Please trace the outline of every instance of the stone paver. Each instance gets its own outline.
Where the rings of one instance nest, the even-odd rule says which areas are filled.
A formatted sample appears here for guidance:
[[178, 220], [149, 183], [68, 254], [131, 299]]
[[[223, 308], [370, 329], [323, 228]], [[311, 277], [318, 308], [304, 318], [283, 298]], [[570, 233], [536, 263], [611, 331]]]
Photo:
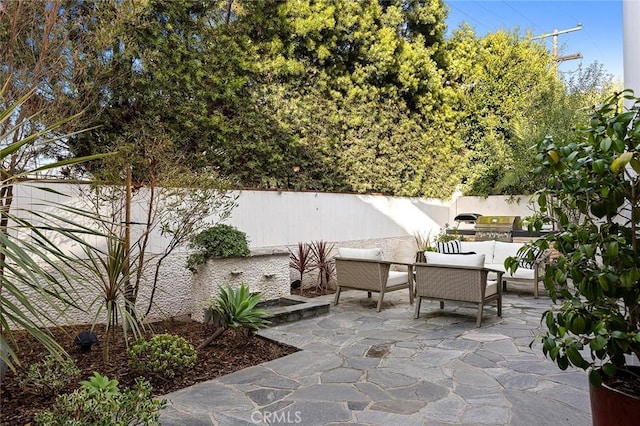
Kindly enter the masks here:
[[513, 425], [585, 425], [591, 422], [586, 373], [579, 370], [560, 371], [552, 361], [545, 359], [537, 342], [531, 350], [528, 345], [540, 332], [540, 314], [552, 304], [548, 298], [535, 299], [528, 293], [506, 293], [503, 299], [503, 318], [497, 318], [494, 307], [486, 307], [482, 328], [475, 328], [475, 308], [450, 303], [441, 311], [437, 303], [423, 302], [420, 319], [413, 319], [413, 309], [405, 292], [386, 294], [382, 312], [375, 312], [375, 297], [369, 301], [364, 292], [345, 292], [338, 306], [332, 306], [328, 315], [280, 325], [259, 332], [264, 336], [302, 349], [295, 354], [166, 395], [170, 405], [160, 416], [164, 425], [261, 425], [284, 424], [319, 425], [436, 425], [440, 424]]

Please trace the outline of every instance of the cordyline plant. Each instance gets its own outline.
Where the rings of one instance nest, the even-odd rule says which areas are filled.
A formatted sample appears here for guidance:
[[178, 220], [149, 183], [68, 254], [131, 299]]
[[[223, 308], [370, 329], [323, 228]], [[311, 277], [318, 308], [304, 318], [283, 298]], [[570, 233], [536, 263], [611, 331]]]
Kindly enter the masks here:
[[[627, 377], [634, 375], [627, 366], [629, 356], [640, 358], [640, 179], [640, 101], [629, 90], [612, 96], [593, 110], [588, 127], [577, 130], [581, 138], [579, 142], [564, 145], [547, 138], [538, 145], [536, 173], [548, 172], [547, 185], [536, 195], [540, 213], [530, 222], [530, 228], [539, 231], [545, 222], [556, 221], [561, 230], [537, 240], [534, 245], [541, 249], [554, 248], [560, 253], [557, 261], [548, 266], [543, 281], [555, 304], [561, 295], [563, 302], [543, 313], [543, 321], [549, 330], [542, 337], [543, 352], [563, 370], [571, 365], [588, 370], [591, 383], [596, 386], [618, 374]], [[510, 258], [504, 264], [512, 270], [517, 267], [517, 259]], [[627, 110], [621, 105], [624, 98], [633, 105]], [[640, 377], [636, 376], [633, 382], [640, 383]]]
[[310, 271], [314, 268], [311, 249], [311, 245], [300, 242], [299, 241], [298, 246], [296, 251], [290, 251], [290, 260], [289, 264], [290, 268], [294, 269], [299, 272], [300, 276], [300, 283], [302, 286], [303, 277], [305, 273]]
[[334, 247], [334, 245], [321, 240], [312, 242], [311, 247], [311, 251], [312, 261], [311, 259], [312, 268], [318, 271], [317, 289], [320, 291], [325, 292], [329, 289], [329, 284], [334, 276], [335, 274], [335, 263], [331, 253]]

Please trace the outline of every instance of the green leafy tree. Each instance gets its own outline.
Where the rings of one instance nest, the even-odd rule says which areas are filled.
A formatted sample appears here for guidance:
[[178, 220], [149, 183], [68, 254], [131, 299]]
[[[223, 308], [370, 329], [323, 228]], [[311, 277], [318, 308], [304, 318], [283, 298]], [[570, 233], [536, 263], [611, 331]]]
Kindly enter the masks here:
[[451, 173], [458, 147], [447, 121], [453, 112], [445, 103], [452, 90], [444, 88], [440, 64], [443, 60], [442, 43], [438, 43], [444, 31], [445, 8], [441, 1], [401, 1], [379, 2], [323, 1], [318, 2], [299, 1], [286, 3], [256, 2], [246, 6], [260, 22], [270, 21], [267, 30], [250, 33], [259, 43], [258, 51], [266, 58], [260, 67], [270, 78], [270, 88], [265, 92], [280, 126], [292, 134], [297, 158], [295, 175], [289, 163], [285, 167], [293, 184], [287, 187], [346, 191], [394, 193], [404, 195], [449, 195], [453, 190], [456, 173]]
[[[550, 137], [537, 144], [535, 173], [549, 172], [546, 184], [536, 195], [541, 214], [531, 222], [531, 228], [539, 231], [545, 222], [558, 221], [561, 229], [538, 240], [534, 244], [542, 249], [555, 248], [560, 256], [545, 271], [544, 283], [553, 301], [559, 303], [543, 313], [542, 318], [548, 329], [541, 337], [542, 351], [563, 370], [571, 366], [589, 370], [589, 381], [597, 387], [604, 381], [614, 388], [637, 394], [638, 374], [627, 368], [631, 359], [640, 360], [640, 262], [638, 238], [640, 215], [640, 100], [628, 90], [615, 94], [593, 109], [585, 125], [577, 128], [577, 140], [558, 144]], [[512, 270], [518, 269], [517, 259], [509, 258], [504, 264]], [[624, 109], [623, 100], [630, 102], [630, 109]]]
[[539, 120], [539, 111], [546, 104], [552, 101], [556, 92], [563, 89], [552, 70], [550, 55], [543, 46], [521, 37], [514, 32], [499, 31], [478, 39], [471, 27], [463, 26], [455, 31], [449, 42], [451, 58], [450, 81], [459, 91], [458, 108], [459, 137], [466, 142], [464, 169], [468, 170], [464, 178], [465, 193], [480, 195], [508, 192], [522, 180], [526, 166], [526, 153], [529, 148], [519, 136], [527, 132], [528, 122]]

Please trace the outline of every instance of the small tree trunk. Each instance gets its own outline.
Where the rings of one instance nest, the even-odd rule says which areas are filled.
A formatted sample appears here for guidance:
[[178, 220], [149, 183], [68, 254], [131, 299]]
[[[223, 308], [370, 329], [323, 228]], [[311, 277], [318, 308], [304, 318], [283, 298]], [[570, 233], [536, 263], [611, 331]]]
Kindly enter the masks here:
[[209, 345], [227, 330], [227, 327], [219, 327], [214, 333], [201, 344], [197, 347], [197, 350], [201, 350]]

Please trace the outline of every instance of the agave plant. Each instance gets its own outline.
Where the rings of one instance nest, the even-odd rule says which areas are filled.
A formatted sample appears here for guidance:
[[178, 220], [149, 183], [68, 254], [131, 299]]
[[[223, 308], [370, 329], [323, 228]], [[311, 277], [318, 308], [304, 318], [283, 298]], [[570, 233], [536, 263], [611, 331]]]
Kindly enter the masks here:
[[199, 349], [206, 347], [229, 328], [244, 328], [250, 330], [257, 330], [266, 327], [270, 322], [266, 320], [267, 312], [263, 309], [256, 307], [262, 298], [260, 294], [251, 294], [247, 285], [243, 282], [237, 290], [228, 285], [220, 289], [218, 296], [210, 304], [211, 308], [218, 317], [220, 323], [215, 333], [202, 343], [198, 348]]
[[[72, 258], [61, 250], [55, 240], [59, 235], [85, 246], [82, 235], [99, 233], [82, 225], [83, 221], [78, 218], [89, 214], [62, 203], [43, 202], [50, 206], [49, 212], [23, 210], [14, 212], [12, 208], [14, 186], [18, 181], [24, 186], [38, 187], [27, 180], [36, 174], [61, 167], [104, 157], [100, 155], [48, 163], [39, 166], [33, 161], [24, 162], [21, 167], [15, 166], [21, 158], [34, 158], [39, 150], [71, 135], [55, 135], [55, 130], [77, 116], [70, 117], [36, 131], [29, 131], [37, 120], [36, 116], [29, 117], [18, 123], [14, 123], [16, 117], [20, 115], [20, 108], [35, 92], [31, 91], [0, 112], [0, 161], [3, 167], [0, 177], [0, 347], [0, 362], [13, 369], [20, 363], [15, 352], [14, 329], [23, 329], [37, 340], [55, 356], [60, 357], [66, 352], [44, 329], [48, 326], [55, 325], [57, 319], [70, 306], [80, 309], [73, 301], [73, 284], [77, 279], [77, 269]], [[0, 96], [3, 100], [9, 81], [0, 90]], [[54, 192], [49, 188], [40, 188], [42, 194]]]

